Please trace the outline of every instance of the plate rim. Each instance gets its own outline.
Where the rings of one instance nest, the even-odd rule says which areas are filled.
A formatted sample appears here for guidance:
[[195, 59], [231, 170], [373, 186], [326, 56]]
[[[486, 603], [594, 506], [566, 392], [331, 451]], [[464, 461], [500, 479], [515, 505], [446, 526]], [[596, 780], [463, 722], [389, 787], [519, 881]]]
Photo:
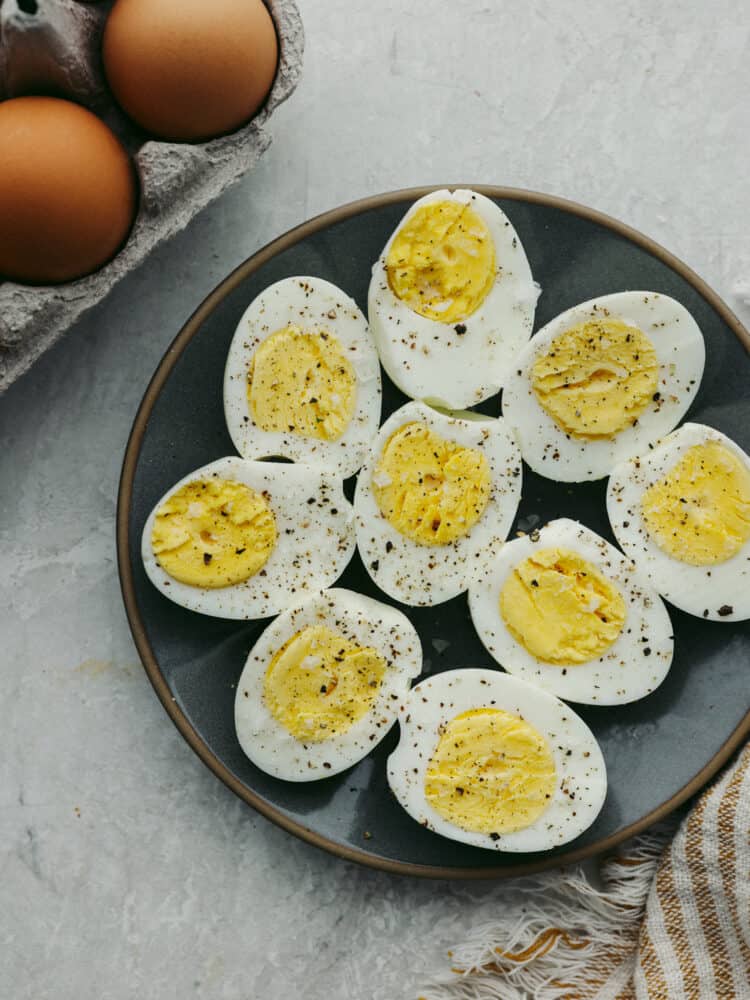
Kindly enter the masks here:
[[118, 572], [127, 621], [141, 662], [156, 694], [180, 734], [200, 759], [232, 792], [266, 818], [289, 833], [340, 858], [389, 873], [439, 879], [502, 879], [531, 874], [599, 856], [662, 820], [703, 788], [750, 735], [750, 709], [713, 757], [687, 783], [649, 813], [615, 833], [587, 845], [530, 861], [477, 868], [425, 865], [382, 858], [359, 848], [335, 842], [287, 816], [282, 810], [264, 800], [231, 774], [195, 729], [174, 698], [151, 647], [135, 596], [134, 577], [129, 555], [130, 541], [129, 523], [135, 471], [149, 417], [165, 383], [180, 356], [213, 310], [244, 280], [278, 254], [319, 231], [356, 215], [401, 201], [414, 200], [439, 189], [469, 188], [491, 198], [530, 203], [561, 210], [603, 226], [646, 250], [686, 280], [714, 308], [750, 354], [750, 333], [716, 292], [685, 263], [645, 234], [609, 215], [575, 201], [544, 192], [513, 187], [466, 183], [462, 184], [434, 184], [393, 190], [351, 201], [310, 218], [266, 244], [229, 273], [201, 302], [168, 346], [148, 384], [133, 421], [125, 450], [117, 495], [116, 536]]

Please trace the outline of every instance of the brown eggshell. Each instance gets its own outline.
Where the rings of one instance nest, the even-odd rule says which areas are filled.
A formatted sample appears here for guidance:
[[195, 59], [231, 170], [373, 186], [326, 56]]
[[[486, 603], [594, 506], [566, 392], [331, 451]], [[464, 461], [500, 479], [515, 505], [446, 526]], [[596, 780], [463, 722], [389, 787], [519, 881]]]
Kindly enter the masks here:
[[247, 121], [263, 103], [273, 82], [278, 62], [278, 46], [273, 20], [261, 0], [117, 0], [106, 24], [103, 42], [103, 59], [108, 82], [118, 103], [137, 124], [157, 137], [179, 141], [203, 140], [234, 130]]
[[34, 284], [67, 282], [97, 269], [116, 253], [126, 238], [133, 221], [136, 204], [136, 179], [130, 158], [110, 129], [89, 111], [69, 101], [45, 97], [20, 97], [0, 103], [0, 276]]

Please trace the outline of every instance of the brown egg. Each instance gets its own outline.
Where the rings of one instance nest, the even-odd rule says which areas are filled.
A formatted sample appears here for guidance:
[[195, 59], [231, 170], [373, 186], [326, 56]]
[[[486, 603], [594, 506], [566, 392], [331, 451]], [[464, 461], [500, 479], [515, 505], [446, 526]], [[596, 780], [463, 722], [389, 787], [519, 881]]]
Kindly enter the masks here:
[[249, 120], [266, 98], [275, 76], [279, 50], [273, 21], [262, 0], [117, 0], [105, 27], [103, 46], [104, 71], [116, 99], [129, 116], [145, 130], [163, 139], [196, 141], [230, 132]]
[[131, 160], [111, 130], [89, 111], [69, 101], [45, 97], [23, 97], [0, 102], [0, 276], [28, 283], [57, 283], [78, 278], [100, 267], [122, 246], [134, 219], [136, 200], [136, 180]]

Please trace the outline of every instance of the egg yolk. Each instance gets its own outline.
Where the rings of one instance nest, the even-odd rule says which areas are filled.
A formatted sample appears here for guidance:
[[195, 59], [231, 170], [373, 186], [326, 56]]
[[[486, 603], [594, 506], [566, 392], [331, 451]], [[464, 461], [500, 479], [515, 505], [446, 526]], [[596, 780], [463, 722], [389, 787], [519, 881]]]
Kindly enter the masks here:
[[187, 483], [170, 496], [159, 508], [156, 514], [151, 539], [153, 550], [160, 565], [174, 579], [191, 586], [205, 588], [221, 588], [245, 581], [260, 571], [267, 561], [275, 546], [277, 534], [274, 516], [264, 496], [242, 483], [215, 478]]
[[651, 486], [642, 496], [642, 514], [647, 529], [658, 546], [675, 559], [694, 566], [712, 565], [726, 561], [736, 555], [750, 539], [750, 472], [735, 454], [719, 442], [708, 442], [690, 448], [664, 477]]
[[433, 809], [450, 822], [464, 830], [489, 834], [510, 833], [530, 826], [544, 813], [556, 788], [556, 770], [552, 754], [543, 736], [522, 718], [502, 710], [484, 708], [470, 710], [455, 717], [442, 727], [440, 739], [427, 767], [425, 778], [425, 798]]
[[373, 493], [380, 510], [391, 525], [403, 535], [422, 545], [445, 545], [467, 535], [486, 508], [491, 493], [489, 464], [481, 451], [444, 439], [421, 422], [409, 422], [396, 431], [386, 441], [372, 476]]
[[395, 235], [386, 258], [386, 271], [389, 284], [394, 294], [414, 311], [426, 318], [449, 324], [465, 319], [479, 308], [495, 282], [495, 247], [487, 226], [478, 213], [469, 205], [453, 201], [441, 201], [423, 205], [414, 210]]
[[610, 438], [635, 423], [653, 400], [658, 387], [658, 360], [651, 340], [639, 329], [617, 319], [607, 318], [589, 322], [570, 328], [553, 340], [547, 351], [537, 358], [532, 368], [531, 379], [533, 390], [539, 403], [565, 433], [586, 440]]
[[298, 327], [291, 325], [272, 334], [258, 347], [251, 362], [248, 375], [248, 400], [251, 414], [256, 425], [265, 431], [288, 432], [309, 438], [335, 440], [344, 433], [354, 413], [356, 398], [356, 378], [354, 370], [339, 341], [333, 334], [325, 331], [304, 332]]
[[360, 647], [323, 625], [307, 626], [297, 633], [276, 652], [267, 669], [264, 680], [264, 699], [274, 718], [298, 740], [304, 743], [319, 742], [344, 733], [373, 708], [386, 668], [385, 660], [372, 648]]
[[531, 655], [546, 663], [563, 666], [585, 663], [602, 655], [620, 635], [626, 618], [626, 605], [617, 588], [591, 563], [574, 551], [558, 548], [541, 549], [517, 565], [504, 583], [500, 595], [500, 613], [510, 633]]

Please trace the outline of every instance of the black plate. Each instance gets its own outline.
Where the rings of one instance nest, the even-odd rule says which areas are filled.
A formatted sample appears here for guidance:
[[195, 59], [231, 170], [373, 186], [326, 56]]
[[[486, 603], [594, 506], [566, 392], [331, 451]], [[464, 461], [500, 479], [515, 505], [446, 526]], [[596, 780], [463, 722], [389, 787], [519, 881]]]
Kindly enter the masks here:
[[[171, 485], [191, 470], [234, 451], [223, 420], [222, 379], [226, 354], [238, 320], [249, 301], [271, 282], [296, 274], [318, 275], [342, 287], [365, 309], [371, 266], [408, 205], [427, 191], [426, 187], [380, 196], [326, 213], [280, 238], [244, 263], [207, 298], [178, 336], [158, 368], [138, 412], [125, 456], [118, 507], [118, 555], [124, 598], [134, 638], [148, 675], [173, 721], [204, 762], [241, 797], [288, 830], [343, 857], [390, 870], [445, 877], [498, 877], [534, 870], [597, 853], [658, 820], [700, 788], [750, 732], [747, 677], [750, 664], [750, 624], [705, 623], [670, 608], [676, 636], [675, 659], [668, 678], [655, 694], [632, 706], [577, 709], [600, 741], [608, 769], [610, 791], [597, 823], [570, 846], [543, 854], [500, 854], [455, 843], [421, 828], [396, 803], [386, 784], [385, 761], [397, 739], [397, 727], [372, 755], [341, 776], [303, 785], [277, 781], [255, 768], [241, 752], [232, 723], [235, 686], [248, 651], [266, 623], [227, 622], [196, 615], [169, 602], [146, 579], [139, 553], [142, 528], [152, 506]], [[648, 289], [672, 295], [692, 312], [706, 337], [707, 361], [703, 385], [687, 418], [715, 425], [750, 451], [749, 336], [721, 300], [682, 263], [640, 234], [598, 213], [553, 197], [514, 190], [474, 186], [500, 204], [516, 228], [543, 292], [536, 313], [536, 329], [574, 303], [622, 289]], [[419, 631], [424, 648], [426, 674], [463, 666], [495, 667], [472, 628], [465, 595], [433, 609], [404, 609]], [[527, 527], [558, 517], [573, 517], [613, 541], [605, 510], [605, 482], [573, 486], [542, 479], [524, 468], [523, 496], [516, 526]], [[339, 584], [382, 599], [356, 555]], [[385, 378], [384, 417], [406, 400]], [[496, 415], [497, 397], [480, 408]]]

